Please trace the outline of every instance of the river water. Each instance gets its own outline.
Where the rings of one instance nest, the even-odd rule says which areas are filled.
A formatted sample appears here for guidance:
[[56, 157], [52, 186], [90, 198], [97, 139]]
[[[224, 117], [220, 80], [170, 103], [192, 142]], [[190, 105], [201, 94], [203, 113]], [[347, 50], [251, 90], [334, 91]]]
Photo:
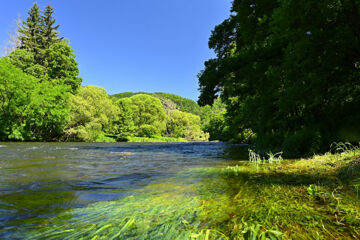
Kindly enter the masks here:
[[235, 160], [246, 160], [247, 148], [243, 146], [219, 143], [85, 143], [0, 143], [0, 239], [11, 239], [17, 232], [35, 227], [43, 222], [64, 212], [85, 207], [93, 203], [117, 200], [135, 194], [137, 190], [155, 183], [166, 183], [168, 178], [176, 179], [177, 174], [194, 168], [209, 167], [222, 167], [233, 164]]

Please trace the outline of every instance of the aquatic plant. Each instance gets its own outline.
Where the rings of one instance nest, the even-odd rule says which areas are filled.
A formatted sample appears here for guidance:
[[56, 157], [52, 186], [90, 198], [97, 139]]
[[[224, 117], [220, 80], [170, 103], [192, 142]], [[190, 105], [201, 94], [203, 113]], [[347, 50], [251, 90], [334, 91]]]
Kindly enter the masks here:
[[47, 220], [30, 232], [18, 232], [22, 239], [177, 239], [185, 240], [226, 239], [360, 239], [360, 205], [353, 187], [357, 177], [343, 182], [339, 170], [349, 165], [355, 158], [348, 154], [342, 154], [338, 160], [336, 155], [328, 154], [308, 159], [298, 160], [259, 168], [253, 164], [243, 163], [225, 168], [220, 167], [191, 169], [179, 173], [175, 176], [147, 186], [130, 196], [115, 201], [99, 202], [80, 209], [76, 209]]

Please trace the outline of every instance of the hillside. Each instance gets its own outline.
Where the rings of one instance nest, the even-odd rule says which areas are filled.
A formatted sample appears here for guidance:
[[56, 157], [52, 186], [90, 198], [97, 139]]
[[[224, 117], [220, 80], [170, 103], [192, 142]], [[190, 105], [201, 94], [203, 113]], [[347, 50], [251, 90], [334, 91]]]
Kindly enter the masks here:
[[135, 92], [124, 92], [122, 93], [121, 93], [110, 95], [111, 99], [115, 100], [128, 97], [139, 94], [146, 94], [159, 98], [163, 105], [166, 112], [167, 111], [177, 109], [181, 111], [199, 115], [201, 110], [199, 105], [194, 101], [190, 99], [182, 97], [178, 95], [168, 93], [158, 92], [153, 93], [139, 92], [133, 93]]

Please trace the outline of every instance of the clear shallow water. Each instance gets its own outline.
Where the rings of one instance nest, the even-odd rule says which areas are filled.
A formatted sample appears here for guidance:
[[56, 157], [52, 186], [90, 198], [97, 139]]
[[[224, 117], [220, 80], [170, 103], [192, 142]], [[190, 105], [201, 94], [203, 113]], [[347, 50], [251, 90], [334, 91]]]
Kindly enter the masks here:
[[136, 190], [155, 183], [166, 183], [167, 179], [176, 179], [178, 172], [200, 167], [226, 166], [232, 164], [234, 160], [245, 160], [247, 154], [246, 147], [236, 146], [223, 143], [101, 143], [92, 144], [84, 143], [0, 143], [0, 238], [10, 238], [11, 234], [19, 229], [34, 226], [41, 223], [45, 220], [72, 209], [85, 207], [92, 203], [119, 199], [131, 195], [136, 194]]

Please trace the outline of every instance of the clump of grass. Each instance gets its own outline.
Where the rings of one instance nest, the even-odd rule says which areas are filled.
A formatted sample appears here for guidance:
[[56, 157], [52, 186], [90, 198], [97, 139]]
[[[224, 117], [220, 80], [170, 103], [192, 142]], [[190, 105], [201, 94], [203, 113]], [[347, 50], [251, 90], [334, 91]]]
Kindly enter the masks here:
[[355, 146], [348, 142], [342, 143], [344, 142], [340, 142], [338, 143], [335, 142], [331, 144], [330, 149], [331, 152], [341, 154], [349, 154], [349, 153], [354, 155], [355, 156], [359, 154], [360, 148], [360, 144], [359, 142], [359, 146]]
[[281, 163], [282, 159], [283, 161], [282, 154], [284, 153], [280, 152], [274, 154], [271, 152], [269, 153], [267, 153], [268, 157], [268, 160], [266, 160], [270, 163]]
[[251, 149], [248, 149], [249, 155], [249, 162], [252, 163], [256, 164], [260, 164], [264, 161], [263, 160], [260, 155], [255, 152]]
[[265, 163], [271, 163], [269, 164], [276, 163], [281, 163], [282, 159], [283, 161], [282, 154], [284, 153], [280, 152], [274, 154], [271, 152], [267, 153], [268, 156], [267, 160], [265, 157], [263, 158], [258, 154], [252, 150], [250, 149], [248, 149], [249, 155], [249, 162], [257, 165]]

